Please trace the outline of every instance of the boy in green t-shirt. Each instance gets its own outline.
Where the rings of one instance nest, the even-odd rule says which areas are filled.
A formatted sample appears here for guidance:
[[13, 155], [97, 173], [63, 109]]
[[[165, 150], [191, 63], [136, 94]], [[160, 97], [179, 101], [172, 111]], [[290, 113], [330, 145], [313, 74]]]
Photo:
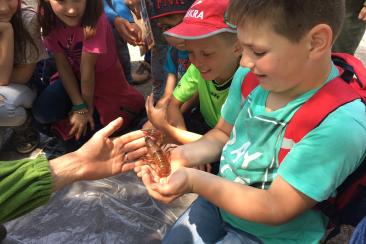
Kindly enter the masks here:
[[[318, 203], [336, 194], [336, 189], [360, 164], [365, 156], [366, 134], [366, 119], [365, 106], [359, 99], [346, 104], [336, 109], [325, 118], [320, 125], [311, 131], [294, 146], [279, 166], [278, 154], [281, 147], [289, 146], [283, 138], [285, 129], [295, 112], [319, 90], [323, 85], [340, 75], [331, 58], [331, 49], [341, 27], [344, 14], [344, 0], [324, 0], [320, 1], [300, 0], [283, 1], [261, 0], [231, 0], [228, 14], [230, 21], [238, 26], [238, 35], [243, 51], [240, 68], [235, 75], [228, 98], [223, 107], [220, 119], [216, 127], [207, 133], [199, 141], [178, 147], [171, 152], [172, 173], [164, 180], [152, 177], [153, 170], [145, 165], [139, 173], [151, 196], [164, 202], [169, 202], [181, 195], [192, 191], [201, 196], [178, 220], [164, 238], [162, 243], [319, 243], [325, 233], [328, 221], [327, 217], [321, 212], [312, 208]], [[246, 100], [242, 101], [241, 84], [249, 69], [258, 78], [260, 86], [253, 90]], [[214, 161], [220, 158], [220, 175], [216, 176], [189, 167]]]
[[[191, 6], [184, 18], [182, 23], [164, 33], [167, 37], [182, 39], [185, 41], [185, 47], [188, 52], [190, 61], [192, 63], [176, 87], [170, 100], [165, 98], [154, 108], [152, 98], [147, 99], [147, 108], [149, 120], [154, 126], [154, 127], [163, 131], [169, 136], [172, 141], [182, 144], [194, 141], [200, 138], [202, 134], [213, 128], [220, 117], [221, 108], [227, 97], [232, 79], [233, 75], [239, 66], [239, 62], [241, 54], [241, 49], [236, 36], [236, 29], [231, 27], [225, 23], [224, 14], [228, 5], [228, 0], [207, 0]], [[193, 115], [189, 114], [184, 119], [180, 108], [187, 101], [197, 95], [199, 96], [199, 111]], [[210, 5], [209, 9], [206, 7]]]

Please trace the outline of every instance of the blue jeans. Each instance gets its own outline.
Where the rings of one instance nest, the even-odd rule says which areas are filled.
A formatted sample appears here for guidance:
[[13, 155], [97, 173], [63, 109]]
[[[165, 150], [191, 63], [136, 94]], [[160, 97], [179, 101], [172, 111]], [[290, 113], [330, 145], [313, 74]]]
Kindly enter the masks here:
[[366, 244], [366, 217], [364, 217], [360, 223], [356, 226], [356, 228], [353, 233], [351, 240], [350, 239], [350, 244]]
[[263, 243], [257, 237], [238, 229], [223, 221], [218, 208], [203, 198], [199, 197], [191, 206], [177, 221], [167, 233], [161, 243], [172, 243], [176, 244], [191, 243], [199, 244], [204, 243], [237, 244], [241, 243], [248, 244], [252, 244]]

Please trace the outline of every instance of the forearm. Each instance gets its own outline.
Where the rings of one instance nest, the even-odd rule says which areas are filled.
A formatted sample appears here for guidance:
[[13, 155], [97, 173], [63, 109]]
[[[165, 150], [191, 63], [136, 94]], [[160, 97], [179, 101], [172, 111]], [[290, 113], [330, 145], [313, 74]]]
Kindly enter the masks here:
[[91, 53], [84, 52], [82, 53], [80, 70], [81, 74], [81, 93], [84, 101], [87, 103], [89, 111], [92, 112], [94, 107], [93, 104], [94, 93], [95, 79], [95, 68], [97, 60], [98, 55]]
[[170, 140], [172, 140], [173, 143], [184, 144], [190, 143], [199, 140], [202, 136], [202, 135], [185, 130], [181, 129], [175, 127], [170, 125], [171, 124], [167, 124], [162, 128], [164, 128], [163, 130], [167, 135]]
[[168, 73], [166, 81], [166, 84], [164, 92], [164, 97], [167, 96], [171, 96], [175, 87], [177, 79], [175, 74], [169, 73]]
[[0, 32], [0, 85], [8, 85], [10, 82], [11, 74], [13, 69], [14, 53], [14, 40], [13, 29], [9, 27], [7, 30], [3, 31]]
[[70, 99], [74, 105], [83, 103], [83, 102], [78, 84], [77, 80], [69, 63], [66, 57], [63, 53], [55, 53], [54, 55], [58, 72], [63, 85]]
[[168, 123], [175, 127], [186, 130], [186, 128], [183, 116], [180, 110], [180, 105], [181, 107], [182, 103], [178, 103], [175, 99], [173, 96], [172, 100], [167, 109], [167, 115]]
[[264, 190], [233, 182], [212, 174], [202, 171], [194, 169], [187, 169], [192, 185], [192, 192], [196, 193], [208, 200], [218, 207], [230, 213], [231, 214], [243, 219], [263, 224], [278, 225], [287, 222], [289, 218], [276, 203], [276, 198], [273, 198], [268, 190]]
[[52, 191], [52, 180], [49, 165], [47, 159], [43, 156], [33, 159], [25, 159], [13, 161], [6, 161], [0, 162], [0, 224], [25, 214], [30, 211], [46, 203], [50, 198]]
[[35, 62], [34, 64], [24, 64], [15, 66], [11, 75], [11, 81], [12, 83], [25, 84], [29, 82], [32, 77], [33, 74], [36, 67], [36, 66]]
[[221, 155], [222, 149], [229, 138], [227, 134], [218, 128], [214, 128], [208, 132], [197, 141], [184, 145], [180, 147], [180, 151], [183, 155], [183, 156], [189, 163], [185, 166], [189, 167], [193, 167], [199, 165], [210, 163], [218, 161]]
[[91, 77], [84, 80], [83, 78], [81, 81], [81, 91], [83, 100], [85, 101], [88, 106], [88, 108], [89, 112], [93, 112], [94, 106], [93, 107], [94, 93], [94, 83], [95, 85], [94, 77]]
[[73, 152], [68, 154], [67, 154], [52, 160], [49, 163], [53, 180], [53, 191], [57, 191], [70, 184], [76, 181], [81, 179], [82, 173], [82, 167], [83, 163], [81, 159], [83, 157], [79, 157], [77, 152]]

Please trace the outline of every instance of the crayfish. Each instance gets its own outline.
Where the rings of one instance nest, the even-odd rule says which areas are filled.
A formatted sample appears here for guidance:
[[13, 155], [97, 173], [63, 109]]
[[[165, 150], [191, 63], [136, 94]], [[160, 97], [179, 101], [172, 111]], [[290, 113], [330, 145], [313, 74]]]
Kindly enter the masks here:
[[169, 175], [171, 171], [170, 160], [170, 152], [168, 148], [164, 148], [163, 143], [165, 135], [159, 131], [155, 129], [147, 129], [142, 131], [146, 132], [145, 133], [145, 141], [148, 152], [147, 156], [144, 159], [147, 163], [153, 166], [155, 170], [159, 177], [165, 177]]

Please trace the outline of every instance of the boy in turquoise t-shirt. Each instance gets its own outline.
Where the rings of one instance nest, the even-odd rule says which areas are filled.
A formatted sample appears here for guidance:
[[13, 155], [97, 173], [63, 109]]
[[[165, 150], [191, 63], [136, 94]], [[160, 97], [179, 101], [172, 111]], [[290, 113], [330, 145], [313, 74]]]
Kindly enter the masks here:
[[[192, 191], [201, 196], [178, 220], [164, 238], [163, 243], [247, 243], [319, 243], [325, 233], [328, 222], [327, 217], [321, 212], [312, 208], [318, 203], [336, 194], [336, 188], [360, 165], [366, 154], [366, 119], [365, 106], [359, 99], [346, 104], [329, 114], [321, 124], [306, 135], [302, 140], [295, 144], [279, 166], [278, 153], [283, 144], [284, 130], [295, 112], [325, 84], [340, 74], [331, 59], [331, 49], [341, 27], [344, 14], [344, 0], [324, 0], [320, 1], [300, 0], [285, 1], [251, 0], [231, 0], [228, 14], [230, 21], [238, 26], [238, 37], [243, 49], [241, 67], [235, 74], [228, 98], [223, 107], [220, 120], [214, 129], [205, 134], [199, 141], [181, 146], [171, 152], [172, 174], [162, 181], [152, 177], [153, 170], [146, 165], [139, 173], [151, 196], [164, 202], [169, 202], [181, 195]], [[260, 86], [253, 90], [246, 100], [242, 100], [241, 83], [250, 70], [258, 78]], [[218, 177], [189, 167], [214, 161], [220, 158], [220, 172]]]

